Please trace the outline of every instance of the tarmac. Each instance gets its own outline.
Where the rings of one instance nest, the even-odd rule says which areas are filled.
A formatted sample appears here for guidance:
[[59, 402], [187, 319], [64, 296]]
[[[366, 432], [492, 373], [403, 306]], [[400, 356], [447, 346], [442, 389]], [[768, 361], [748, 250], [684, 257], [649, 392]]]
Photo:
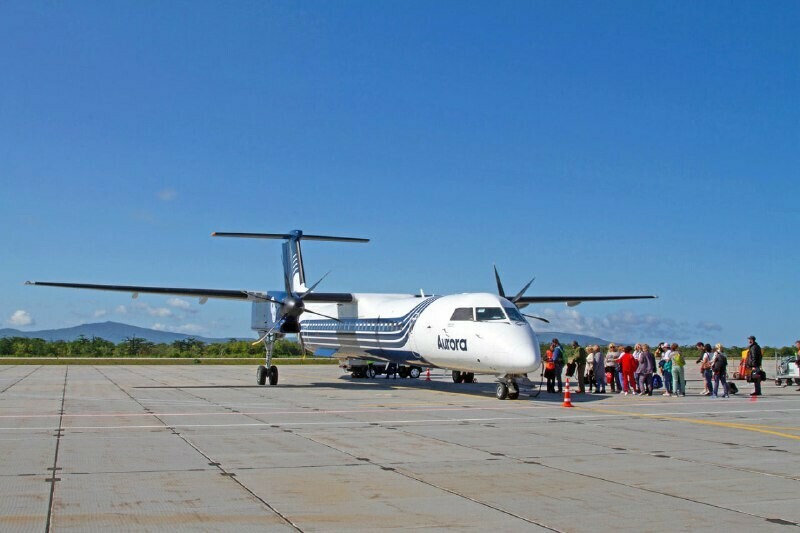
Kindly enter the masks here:
[[689, 396], [679, 398], [573, 394], [573, 408], [562, 407], [562, 396], [523, 394], [519, 400], [496, 400], [491, 376], [478, 376], [479, 384], [456, 384], [440, 370], [434, 370], [430, 379], [354, 379], [333, 365], [281, 366], [278, 386], [256, 386], [254, 368], [238, 366], [0, 366], [0, 531], [339, 531], [397, 529], [449, 529], [459, 531], [774, 531], [800, 524], [800, 438], [800, 391], [766, 382], [763, 396], [751, 402], [748, 385], [738, 380], [740, 394], [727, 400], [700, 396], [701, 382], [689, 381]]

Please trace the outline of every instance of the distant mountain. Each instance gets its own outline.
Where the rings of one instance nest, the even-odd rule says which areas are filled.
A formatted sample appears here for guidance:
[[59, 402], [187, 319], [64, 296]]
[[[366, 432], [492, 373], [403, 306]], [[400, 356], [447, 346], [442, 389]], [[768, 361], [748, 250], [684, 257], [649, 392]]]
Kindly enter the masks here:
[[592, 345], [596, 344], [601, 346], [608, 345], [610, 341], [605, 340], [601, 338], [591, 336], [562, 332], [551, 332], [537, 331], [537, 336], [540, 343], [549, 343], [553, 338], [557, 338], [562, 345], [568, 345], [576, 340], [582, 346]]
[[[108, 321], [100, 323], [85, 324], [68, 328], [24, 332], [19, 330], [8, 328], [0, 330], [0, 337], [12, 337], [41, 338], [48, 341], [72, 341], [82, 335], [88, 338], [95, 336], [116, 343], [122, 342], [125, 338], [134, 337], [145, 339], [152, 342], [169, 344], [177, 340], [192, 338], [208, 343], [221, 343], [228, 342], [229, 338], [209, 338], [179, 333], [144, 328], [115, 322]], [[554, 332], [536, 331], [540, 342], [547, 343], [553, 338], [558, 338], [563, 345], [571, 344], [576, 339], [583, 347], [590, 344], [607, 345], [609, 341], [595, 337], [563, 332]]]
[[97, 337], [116, 343], [122, 342], [125, 338], [134, 337], [145, 339], [158, 344], [163, 343], [168, 344], [178, 340], [193, 338], [208, 343], [222, 343], [227, 342], [229, 338], [216, 339], [139, 327], [115, 322], [108, 321], [100, 323], [85, 324], [68, 328], [24, 332], [11, 328], [0, 329], [0, 337], [13, 337], [40, 338], [49, 341], [72, 341], [82, 335], [88, 338]]

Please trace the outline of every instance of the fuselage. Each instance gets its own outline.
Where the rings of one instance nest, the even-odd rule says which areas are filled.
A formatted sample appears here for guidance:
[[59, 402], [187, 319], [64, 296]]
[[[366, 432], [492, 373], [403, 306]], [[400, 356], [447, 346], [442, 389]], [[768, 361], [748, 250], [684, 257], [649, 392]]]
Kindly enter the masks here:
[[536, 370], [542, 361], [535, 332], [513, 304], [504, 298], [488, 293], [467, 293], [447, 296], [418, 296], [406, 294], [355, 294], [353, 303], [309, 304], [307, 309], [335, 317], [339, 320], [322, 319], [307, 313], [301, 316], [299, 334], [306, 347], [318, 353], [335, 357], [361, 357], [404, 364], [418, 364], [478, 373], [504, 374], [524, 374]]

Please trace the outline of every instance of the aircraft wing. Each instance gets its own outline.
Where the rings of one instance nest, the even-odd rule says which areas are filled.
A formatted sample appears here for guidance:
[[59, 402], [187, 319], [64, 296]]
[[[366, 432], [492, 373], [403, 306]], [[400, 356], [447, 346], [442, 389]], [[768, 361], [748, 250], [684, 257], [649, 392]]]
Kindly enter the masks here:
[[254, 300], [266, 297], [265, 293], [260, 293], [241, 290], [227, 290], [159, 287], [116, 285], [87, 284], [26, 281], [25, 285], [31, 285], [83, 289], [111, 291], [133, 293], [133, 294], [144, 293], [191, 297], [229, 299], [240, 300]]
[[[47, 282], [27, 281], [25, 285], [30, 285], [110, 291], [131, 293], [135, 295], [142, 293], [191, 297], [206, 299], [210, 298], [249, 301], [276, 301], [265, 293], [261, 292], [242, 290], [231, 290], [184, 288], [155, 287], [143, 286], [111, 285]], [[303, 299], [308, 302], [347, 303], [352, 302], [354, 298], [351, 293], [311, 293]]]
[[646, 295], [640, 296], [531, 296], [518, 298], [515, 303], [520, 306], [529, 304], [548, 303], [565, 303], [569, 306], [575, 306], [583, 302], [598, 301], [630, 300], [637, 299], [652, 299], [658, 296]]

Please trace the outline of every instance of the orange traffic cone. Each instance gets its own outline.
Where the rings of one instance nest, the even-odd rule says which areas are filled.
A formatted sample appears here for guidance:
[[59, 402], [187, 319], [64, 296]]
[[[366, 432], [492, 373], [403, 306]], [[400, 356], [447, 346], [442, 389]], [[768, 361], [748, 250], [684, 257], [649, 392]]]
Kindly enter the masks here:
[[569, 382], [569, 378], [566, 378], [566, 381], [564, 393], [564, 400], [562, 404], [562, 407], [573, 407], [572, 403], [571, 402]]
[[428, 367], [426, 371], [426, 376], [425, 381], [431, 381], [430, 376], [430, 367]]

